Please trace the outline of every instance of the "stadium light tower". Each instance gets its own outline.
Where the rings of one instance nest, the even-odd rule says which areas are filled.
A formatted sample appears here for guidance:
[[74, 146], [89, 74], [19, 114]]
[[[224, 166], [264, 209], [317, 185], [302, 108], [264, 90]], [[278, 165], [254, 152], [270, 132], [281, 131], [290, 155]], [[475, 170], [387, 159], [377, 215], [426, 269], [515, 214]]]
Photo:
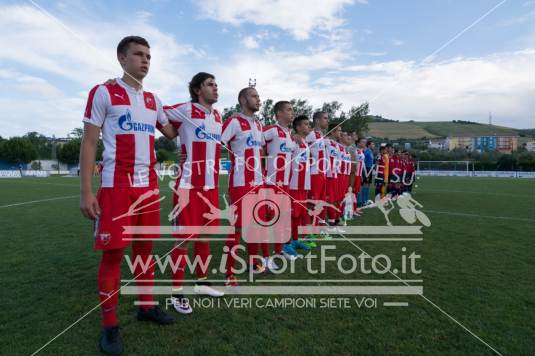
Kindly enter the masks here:
[[256, 86], [256, 79], [254, 78], [249, 78], [249, 82], [248, 86], [252, 88], [255, 88]]

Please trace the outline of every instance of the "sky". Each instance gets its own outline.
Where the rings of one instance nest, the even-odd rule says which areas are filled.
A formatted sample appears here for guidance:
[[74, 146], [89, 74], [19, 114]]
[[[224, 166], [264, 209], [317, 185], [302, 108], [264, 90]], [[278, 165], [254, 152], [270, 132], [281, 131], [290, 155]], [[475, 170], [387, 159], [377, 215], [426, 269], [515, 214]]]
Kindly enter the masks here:
[[0, 5], [0, 27], [4, 30], [0, 39], [0, 137], [11, 137], [35, 130], [48, 136], [65, 137], [73, 128], [80, 127], [88, 92], [96, 84], [123, 74], [115, 56], [117, 43], [126, 35], [140, 35], [150, 41], [152, 57], [150, 72], [144, 82], [144, 88], [157, 94], [166, 105], [189, 100], [187, 85], [192, 76], [199, 71], [213, 72], [219, 85], [220, 97], [216, 107], [221, 110], [236, 103], [238, 90], [248, 85], [249, 78], [255, 78], [261, 99], [287, 100], [293, 98], [307, 99], [315, 108], [334, 99], [342, 103], [344, 111], [368, 101], [371, 113], [395, 120], [435, 121], [466, 120], [486, 123], [491, 111], [494, 124], [518, 128], [535, 128], [535, 0], [410, 0], [299, 0], [107, 1], [2, 1]]

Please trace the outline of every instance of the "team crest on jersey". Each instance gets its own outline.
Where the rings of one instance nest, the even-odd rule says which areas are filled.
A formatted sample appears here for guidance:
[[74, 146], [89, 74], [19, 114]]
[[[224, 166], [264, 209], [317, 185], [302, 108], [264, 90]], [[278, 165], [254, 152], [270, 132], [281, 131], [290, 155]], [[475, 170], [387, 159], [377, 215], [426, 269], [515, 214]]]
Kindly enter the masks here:
[[110, 242], [111, 236], [111, 234], [109, 233], [101, 233], [100, 232], [99, 237], [101, 244], [106, 245]]

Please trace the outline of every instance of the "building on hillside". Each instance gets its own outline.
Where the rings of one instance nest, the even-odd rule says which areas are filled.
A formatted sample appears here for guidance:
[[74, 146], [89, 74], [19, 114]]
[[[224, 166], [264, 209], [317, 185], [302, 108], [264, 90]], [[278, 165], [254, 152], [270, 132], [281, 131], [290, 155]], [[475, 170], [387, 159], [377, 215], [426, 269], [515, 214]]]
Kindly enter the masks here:
[[496, 151], [504, 153], [510, 153], [518, 149], [518, 136], [506, 135], [486, 135], [482, 136], [465, 136], [447, 137], [448, 149], [451, 150], [458, 148], [462, 148], [467, 150], [486, 151]]
[[531, 152], [535, 152], [535, 139], [531, 139], [530, 141], [526, 142], [526, 146], [525, 146], [527, 151]]
[[435, 149], [444, 150], [448, 149], [447, 139], [441, 139], [430, 139], [428, 142], [428, 148], [431, 149]]
[[459, 148], [467, 150], [473, 150], [473, 137], [469, 136], [451, 136], [453, 137], [448, 137], [446, 140], [446, 146], [449, 151]]

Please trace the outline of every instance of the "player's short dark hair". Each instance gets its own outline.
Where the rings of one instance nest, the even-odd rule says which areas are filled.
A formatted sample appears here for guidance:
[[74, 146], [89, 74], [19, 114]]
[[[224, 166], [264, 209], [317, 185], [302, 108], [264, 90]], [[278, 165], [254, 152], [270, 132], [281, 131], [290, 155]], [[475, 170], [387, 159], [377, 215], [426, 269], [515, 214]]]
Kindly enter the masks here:
[[389, 148], [393, 146], [389, 143], [388, 142], [385, 146], [385, 148]]
[[313, 124], [317, 123], [315, 122], [323, 115], [328, 113], [324, 111], [323, 111], [316, 111], [313, 115]]
[[330, 123], [329, 123], [328, 127], [328, 131], [331, 132], [338, 126], [340, 125], [337, 123], [332, 122]]
[[299, 115], [293, 120], [292, 125], [293, 129], [296, 131], [298, 126], [304, 121], [309, 121], [309, 118], [305, 115]]
[[360, 137], [357, 139], [357, 143], [361, 142], [362, 140], [366, 140], [366, 138], [364, 137]]
[[238, 102], [241, 106], [241, 99], [245, 98], [245, 97], [250, 89], [251, 90], [256, 89], [253, 87], [245, 87], [239, 91], [238, 98]]
[[150, 48], [148, 41], [144, 38], [139, 36], [127, 36], [122, 39], [119, 43], [117, 47], [117, 55], [121, 54], [126, 55], [128, 49], [131, 42], [132, 43], [138, 44], [148, 47], [146, 48]]
[[200, 72], [193, 76], [193, 77], [189, 83], [189, 91], [192, 103], [193, 102], [198, 102], [199, 98], [197, 94], [195, 92], [196, 89], [200, 89], [203, 82], [207, 79], [212, 78], [210, 79], [215, 79], [215, 76], [209, 73], [204, 72]]
[[368, 140], [366, 146], [368, 147], [375, 142], [372, 141], [374, 140]]
[[285, 106], [286, 105], [290, 105], [292, 104], [288, 101], [279, 101], [275, 103], [273, 110], [273, 111], [276, 116], [278, 112], [283, 110]]

